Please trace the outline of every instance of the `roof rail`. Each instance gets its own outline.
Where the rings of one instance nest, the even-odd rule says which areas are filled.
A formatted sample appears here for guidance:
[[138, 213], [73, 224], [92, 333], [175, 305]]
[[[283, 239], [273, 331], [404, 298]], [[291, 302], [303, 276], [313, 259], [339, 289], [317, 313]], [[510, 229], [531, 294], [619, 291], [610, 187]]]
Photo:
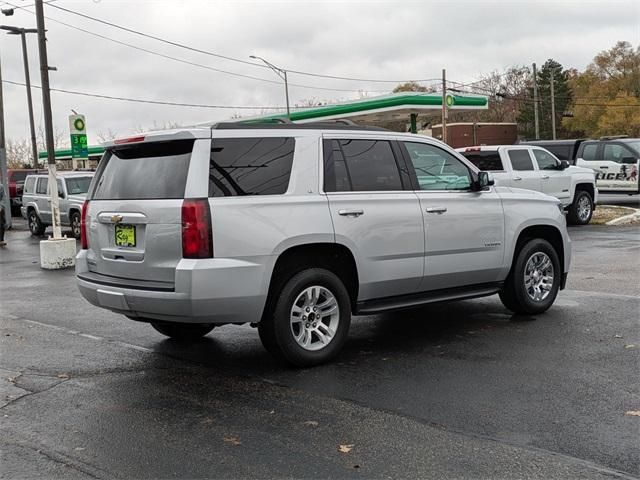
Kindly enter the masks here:
[[324, 122], [313, 122], [301, 124], [293, 123], [249, 122], [221, 122], [211, 126], [211, 130], [221, 130], [266, 129], [321, 129], [344, 130], [384, 131], [390, 130], [380, 127], [360, 125], [350, 122], [346, 124], [335, 121], [326, 121]]
[[603, 136], [599, 138], [600, 141], [613, 140], [627, 138], [629, 138], [629, 135], [616, 135], [612, 136]]

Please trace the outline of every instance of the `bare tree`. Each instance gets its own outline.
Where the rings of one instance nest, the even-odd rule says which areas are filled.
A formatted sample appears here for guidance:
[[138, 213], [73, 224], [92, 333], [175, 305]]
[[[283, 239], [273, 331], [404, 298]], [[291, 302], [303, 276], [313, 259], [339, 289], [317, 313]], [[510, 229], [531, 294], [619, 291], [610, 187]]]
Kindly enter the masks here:
[[6, 150], [8, 168], [27, 168], [32, 166], [32, 152], [30, 143], [28, 139], [20, 139], [18, 140], [8, 139]]
[[109, 128], [106, 132], [104, 131], [99, 131], [96, 136], [97, 139], [99, 143], [104, 143], [112, 140], [118, 136], [117, 132]]

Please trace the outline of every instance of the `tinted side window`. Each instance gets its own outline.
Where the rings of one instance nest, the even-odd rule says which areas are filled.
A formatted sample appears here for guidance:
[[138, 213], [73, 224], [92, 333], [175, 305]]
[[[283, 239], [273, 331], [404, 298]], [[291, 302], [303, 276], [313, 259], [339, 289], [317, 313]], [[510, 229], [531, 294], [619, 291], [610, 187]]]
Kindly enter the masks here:
[[462, 155], [466, 157], [470, 161], [479, 169], [483, 171], [503, 171], [504, 169], [501, 158], [497, 151], [473, 151], [471, 152], [463, 152]]
[[295, 138], [282, 138], [267, 137], [255, 138], [213, 139], [210, 159], [209, 182], [209, 197], [252, 195], [273, 195], [285, 193], [288, 187], [294, 155], [295, 143]]
[[553, 170], [557, 169], [558, 165], [558, 161], [550, 153], [540, 150], [534, 149], [533, 152], [535, 157], [538, 164], [538, 168], [541, 170]]
[[581, 157], [584, 160], [590, 161], [591, 160], [597, 160], [596, 156], [598, 145], [598, 144], [593, 143], [595, 144], [585, 144], [583, 150]]
[[622, 158], [627, 157], [634, 157], [633, 153], [625, 147], [619, 144], [605, 144], [604, 149], [603, 156], [603, 160], [613, 161], [618, 163], [622, 163]]
[[382, 140], [345, 139], [331, 141], [331, 157], [327, 158], [325, 153], [325, 191], [384, 191], [403, 190], [400, 174], [390, 142]]
[[349, 178], [345, 162], [338, 140], [323, 140], [324, 166], [324, 192], [330, 192], [351, 191], [351, 182]]
[[28, 177], [25, 182], [24, 190], [23, 193], [26, 193], [31, 194], [34, 192], [34, 188], [36, 179], [35, 177]]
[[37, 195], [38, 194], [45, 195], [47, 192], [48, 182], [48, 178], [44, 177], [42, 177], [38, 179], [36, 190]]
[[468, 189], [471, 184], [470, 174], [468, 168], [458, 159], [453, 155], [438, 147], [431, 145], [421, 143], [405, 142], [404, 144], [409, 154], [410, 158], [415, 170], [420, 190], [455, 190]]
[[528, 150], [509, 150], [508, 153], [513, 169], [517, 171], [523, 171], [534, 170], [533, 163]]

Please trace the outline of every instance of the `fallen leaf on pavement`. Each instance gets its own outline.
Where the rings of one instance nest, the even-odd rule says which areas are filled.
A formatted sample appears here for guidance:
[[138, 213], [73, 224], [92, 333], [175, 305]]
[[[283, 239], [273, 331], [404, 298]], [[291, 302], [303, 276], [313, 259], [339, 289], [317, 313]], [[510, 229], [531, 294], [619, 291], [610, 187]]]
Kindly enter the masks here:
[[235, 436], [226, 436], [224, 437], [223, 438], [224, 442], [236, 446], [241, 445], [241, 441], [240, 441], [239, 437]]
[[615, 337], [613, 338], [623, 338], [622, 335], [617, 334], [613, 336]]
[[68, 374], [64, 373], [57, 375], [57, 378], [64, 379], [68, 379], [70, 378]]
[[635, 348], [636, 345], [634, 344], [627, 344], [629, 345], [625, 345], [624, 348], [627, 349]]
[[625, 414], [625, 415], [634, 416], [640, 416], [640, 411], [627, 411]]
[[305, 421], [303, 425], [312, 426], [314, 427], [319, 425], [320, 424], [316, 421]]
[[355, 445], [353, 444], [346, 444], [342, 445], [339, 445], [338, 450], [341, 453], [348, 453], [352, 450]]

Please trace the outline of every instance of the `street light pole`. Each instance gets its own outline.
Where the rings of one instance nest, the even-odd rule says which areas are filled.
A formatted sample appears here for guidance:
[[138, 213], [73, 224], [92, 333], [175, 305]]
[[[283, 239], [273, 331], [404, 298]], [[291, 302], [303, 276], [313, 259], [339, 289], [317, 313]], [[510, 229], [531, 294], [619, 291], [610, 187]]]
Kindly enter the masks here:
[[0, 29], [7, 30], [9, 34], [17, 35], [21, 36], [25, 77], [25, 82], [27, 95], [30, 130], [33, 160], [33, 168], [38, 168], [38, 153], [34, 120], [29, 67], [26, 39], [26, 33], [37, 33], [37, 29], [28, 29], [1, 25]]
[[285, 86], [286, 104], [287, 114], [287, 118], [290, 119], [290, 110], [289, 95], [288, 86], [287, 71], [274, 65], [263, 58], [258, 56], [252, 55], [248, 58], [260, 60], [264, 63], [280, 77], [284, 82]]

